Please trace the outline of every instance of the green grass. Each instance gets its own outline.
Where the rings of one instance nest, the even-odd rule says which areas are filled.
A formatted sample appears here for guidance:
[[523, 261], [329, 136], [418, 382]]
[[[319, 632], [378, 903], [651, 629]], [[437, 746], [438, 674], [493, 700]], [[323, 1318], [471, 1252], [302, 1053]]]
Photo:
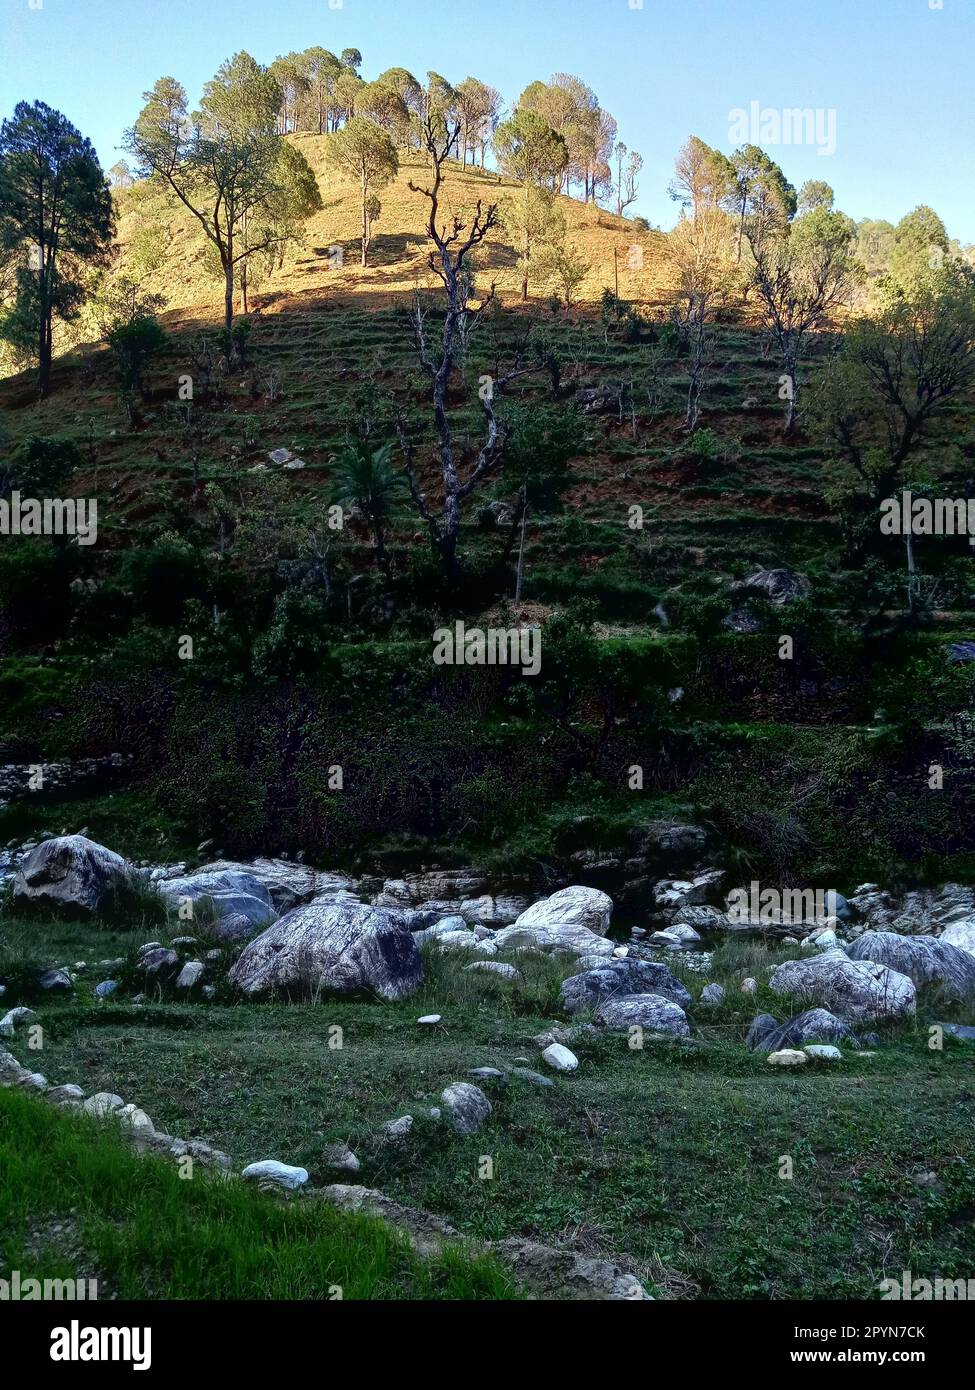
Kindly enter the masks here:
[[56, 1110], [18, 1092], [0, 1090], [0, 1258], [6, 1278], [16, 1268], [23, 1278], [97, 1278], [100, 1298], [242, 1300], [401, 1299], [491, 1300], [518, 1296], [495, 1261], [450, 1248], [431, 1260], [418, 1257], [402, 1235], [380, 1221], [339, 1212], [326, 1203], [297, 1199], [285, 1204], [239, 1183], [195, 1169], [192, 1179], [181, 1179], [173, 1164], [155, 1156], [138, 1156], [110, 1126]]
[[[158, 1127], [185, 1138], [206, 1138], [243, 1163], [273, 1157], [308, 1167], [314, 1183], [333, 1181], [324, 1152], [335, 1141], [347, 1141], [363, 1163], [357, 1179], [405, 1203], [436, 1212], [475, 1240], [524, 1235], [616, 1257], [663, 1295], [711, 1298], [867, 1298], [884, 1276], [908, 1268], [960, 1278], [975, 1261], [975, 1166], [971, 1138], [975, 1114], [975, 1048], [947, 1040], [943, 1052], [928, 1050], [927, 1020], [954, 1015], [925, 1000], [917, 1025], [889, 1034], [870, 1058], [846, 1050], [842, 1065], [809, 1064], [801, 1074], [781, 1073], [743, 1047], [750, 1018], [774, 1003], [764, 986], [757, 996], [742, 995], [734, 983], [794, 954], [732, 939], [716, 953], [713, 976], [730, 986], [727, 1002], [715, 1011], [693, 1010], [694, 1044], [651, 1043], [633, 1052], [624, 1036], [599, 1036], [576, 1045], [582, 1067], [544, 1091], [515, 1076], [505, 1085], [486, 1083], [494, 1113], [480, 1134], [463, 1139], [428, 1117], [443, 1088], [477, 1065], [544, 1067], [532, 1036], [553, 1024], [556, 980], [573, 967], [548, 960], [527, 971], [523, 988], [464, 972], [465, 958], [436, 961], [418, 995], [400, 1004], [324, 1000], [317, 1004], [93, 1004], [82, 981], [75, 998], [43, 1005], [44, 1050], [30, 1053], [22, 1036], [12, 1050], [54, 1082], [77, 1082], [88, 1092], [109, 1088], [144, 1107]], [[381, 1143], [380, 1126], [405, 1112], [414, 1115], [414, 1130], [400, 1146]], [[934, 1169], [938, 1187], [918, 1187], [911, 1174]], [[415, 1019], [432, 1011], [444, 1015], [440, 1027], [419, 1028]], [[793, 1159], [793, 1179], [778, 1176], [784, 1155]], [[493, 1159], [494, 1177], [480, 1177], [483, 1156]], [[704, 980], [685, 974], [695, 996]]]

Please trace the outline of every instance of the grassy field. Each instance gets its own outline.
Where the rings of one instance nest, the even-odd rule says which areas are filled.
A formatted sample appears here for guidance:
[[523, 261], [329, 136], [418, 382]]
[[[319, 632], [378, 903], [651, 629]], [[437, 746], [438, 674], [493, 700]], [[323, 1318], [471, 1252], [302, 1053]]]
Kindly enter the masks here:
[[[626, 1037], [601, 1035], [577, 1044], [582, 1067], [545, 1090], [520, 1077], [485, 1084], [495, 1110], [483, 1131], [467, 1139], [455, 1136], [427, 1116], [443, 1088], [477, 1066], [544, 1068], [533, 1037], [557, 1019], [557, 984], [572, 962], [519, 960], [524, 986], [464, 974], [461, 962], [429, 958], [427, 980], [417, 996], [401, 1004], [326, 1001], [308, 1005], [146, 1002], [96, 1002], [83, 976], [74, 999], [40, 1005], [44, 1048], [28, 1052], [22, 1033], [12, 1050], [53, 1083], [76, 1082], [87, 1092], [110, 1089], [145, 1108], [157, 1127], [185, 1138], [204, 1138], [233, 1155], [235, 1166], [270, 1157], [306, 1166], [315, 1184], [344, 1179], [330, 1171], [324, 1152], [331, 1143], [347, 1141], [363, 1163], [356, 1180], [439, 1215], [477, 1240], [524, 1235], [614, 1257], [638, 1273], [657, 1296], [715, 1298], [865, 1298], [883, 1278], [907, 1268], [961, 1278], [975, 1260], [975, 1047], [946, 1040], [943, 1052], [928, 1049], [927, 1019], [969, 1016], [925, 1000], [916, 1027], [887, 1035], [869, 1057], [844, 1048], [844, 1061], [784, 1074], [744, 1048], [744, 1033], [753, 1014], [777, 1005], [764, 987], [752, 998], [736, 988], [744, 973], [766, 978], [770, 965], [795, 953], [735, 941], [718, 949], [710, 976], [730, 985], [728, 1000], [715, 1011], [692, 1008], [693, 1042], [629, 1048]], [[6, 956], [64, 955], [67, 937], [32, 940], [5, 923]], [[76, 958], [91, 960], [127, 945], [88, 927], [75, 934]], [[411, 1134], [398, 1145], [382, 1142], [381, 1125], [408, 1112], [415, 1117]], [[419, 1028], [417, 1017], [441, 1012], [441, 1026]], [[696, 996], [702, 978], [677, 967]], [[493, 1161], [493, 1178], [480, 1177], [485, 1155]], [[784, 1157], [792, 1158], [792, 1178], [780, 1177]], [[918, 1185], [918, 1174], [935, 1172], [933, 1185]], [[34, 1188], [16, 1183], [21, 1203]]]

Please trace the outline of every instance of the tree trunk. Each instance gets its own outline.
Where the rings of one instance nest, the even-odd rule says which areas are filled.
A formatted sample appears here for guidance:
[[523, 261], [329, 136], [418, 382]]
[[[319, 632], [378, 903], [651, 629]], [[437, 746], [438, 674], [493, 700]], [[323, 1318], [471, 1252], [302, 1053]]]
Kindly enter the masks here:
[[234, 313], [234, 269], [232, 259], [228, 256], [225, 265], [225, 331], [227, 335], [229, 353], [229, 337], [232, 330]]
[[524, 571], [524, 561], [527, 513], [527, 500], [525, 488], [522, 492], [521, 521], [519, 549], [514, 600], [517, 605], [521, 601]]

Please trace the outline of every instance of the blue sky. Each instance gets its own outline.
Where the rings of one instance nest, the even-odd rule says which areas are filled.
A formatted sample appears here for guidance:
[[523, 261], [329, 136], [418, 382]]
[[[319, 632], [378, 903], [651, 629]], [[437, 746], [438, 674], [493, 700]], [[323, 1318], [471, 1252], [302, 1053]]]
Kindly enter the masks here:
[[797, 187], [807, 178], [824, 178], [835, 186], [838, 205], [853, 216], [898, 218], [921, 201], [932, 205], [962, 242], [975, 242], [973, 58], [975, 54], [975, 1], [875, 0], [641, 0], [568, 0], [0, 0], [0, 113], [8, 115], [18, 99], [41, 99], [60, 109], [93, 141], [106, 168], [117, 160], [123, 131], [141, 109], [141, 95], [161, 74], [178, 77], [194, 99], [222, 60], [243, 47], [261, 61], [314, 45], [360, 48], [367, 78], [392, 65], [406, 66], [421, 77], [432, 67], [455, 82], [472, 73], [498, 88], [510, 104], [529, 81], [566, 70], [586, 80], [619, 122], [620, 138], [645, 156], [638, 211], [657, 225], [671, 226], [676, 213], [666, 191], [676, 150], [690, 132], [729, 151], [731, 110], [809, 108], [836, 113], [836, 151], [818, 155], [816, 144], [766, 145]]

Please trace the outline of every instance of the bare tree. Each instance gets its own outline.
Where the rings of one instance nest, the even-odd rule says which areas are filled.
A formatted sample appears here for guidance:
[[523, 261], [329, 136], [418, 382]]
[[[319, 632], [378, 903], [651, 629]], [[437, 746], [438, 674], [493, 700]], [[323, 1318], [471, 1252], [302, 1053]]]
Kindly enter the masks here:
[[443, 285], [446, 310], [438, 345], [432, 346], [427, 329], [427, 315], [418, 293], [411, 316], [420, 365], [431, 381], [443, 493], [441, 512], [432, 511], [418, 485], [414, 465], [414, 445], [401, 421], [399, 432], [404, 455], [406, 475], [414, 505], [425, 522], [449, 580], [458, 574], [457, 550], [463, 502], [498, 464], [504, 444], [504, 430], [494, 411], [498, 395], [513, 378], [538, 369], [536, 365], [524, 367], [519, 362], [506, 372], [484, 378], [479, 393], [485, 421], [485, 438], [465, 479], [461, 474], [446, 400], [451, 374], [468, 349], [471, 338], [495, 299], [495, 285], [478, 303], [472, 304], [472, 271], [469, 257], [498, 223], [498, 205], [478, 202], [469, 221], [454, 213], [449, 221], [441, 221], [441, 200], [444, 165], [458, 138], [460, 125], [446, 126], [432, 114], [423, 122], [422, 141], [433, 168], [432, 186], [423, 189], [410, 181], [409, 188], [429, 199], [426, 233], [433, 247], [429, 255], [429, 265]]

